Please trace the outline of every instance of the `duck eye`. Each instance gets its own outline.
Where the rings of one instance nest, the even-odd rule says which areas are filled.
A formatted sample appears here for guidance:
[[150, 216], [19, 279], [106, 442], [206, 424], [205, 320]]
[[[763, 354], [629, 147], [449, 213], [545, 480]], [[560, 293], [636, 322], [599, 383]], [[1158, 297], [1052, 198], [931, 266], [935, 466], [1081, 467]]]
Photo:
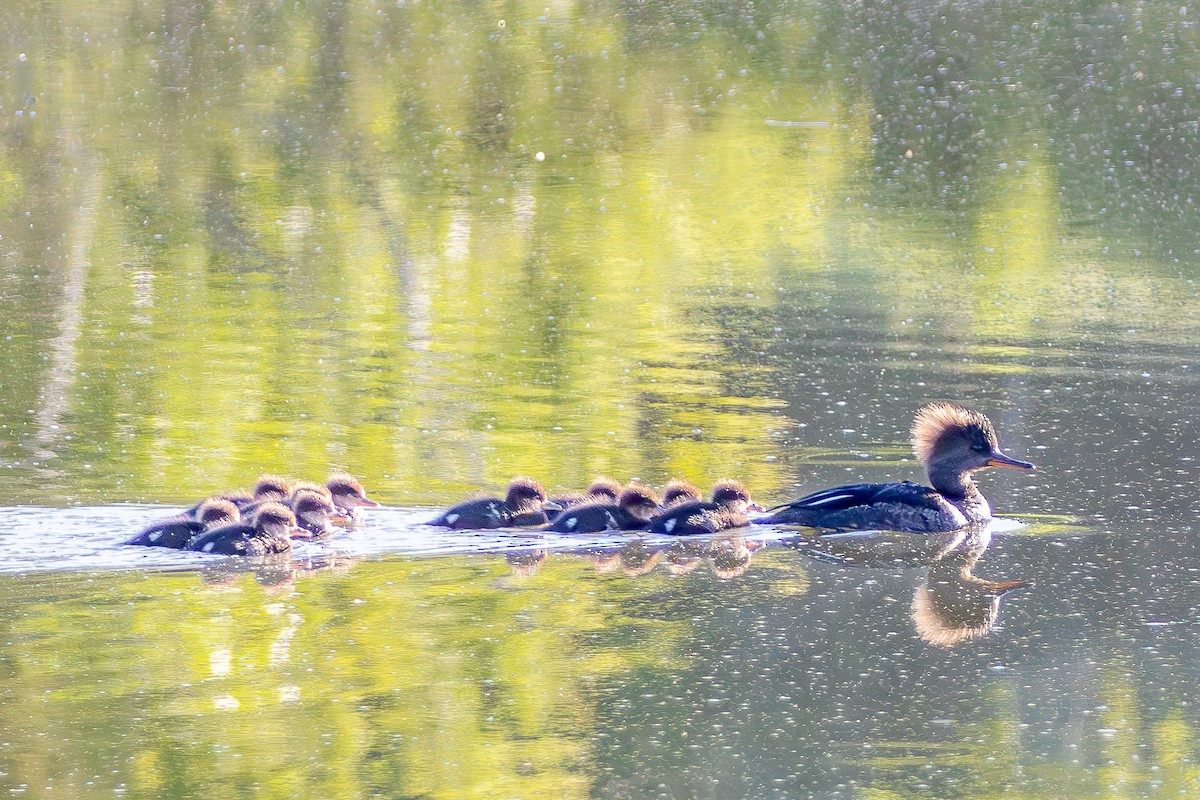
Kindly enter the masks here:
[[986, 445], [981, 443], [976, 443], [971, 445], [971, 449], [976, 452], [983, 453], [988, 452], [990, 448]]

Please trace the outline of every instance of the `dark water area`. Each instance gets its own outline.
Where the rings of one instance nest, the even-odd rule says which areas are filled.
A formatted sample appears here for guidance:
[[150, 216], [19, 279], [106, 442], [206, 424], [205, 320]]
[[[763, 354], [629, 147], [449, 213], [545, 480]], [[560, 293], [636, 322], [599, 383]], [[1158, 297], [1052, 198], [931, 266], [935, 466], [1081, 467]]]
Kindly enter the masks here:
[[[1200, 72], [1194, 7], [1177, 3], [560, 3], [552, 6], [318, 2], [238, 5], [149, 2], [131, 4], [15, 2], [0, 17], [0, 781], [12, 796], [801, 798], [1152, 797], [1200, 795], [1196, 459], [1200, 322]], [[990, 528], [949, 535], [816, 535], [756, 525], [737, 535], [690, 538], [444, 532], [424, 526], [436, 509], [530, 473], [552, 490], [584, 487], [598, 473], [641, 482], [743, 480], [764, 506], [840, 483], [925, 478], [907, 439], [917, 409], [945, 398], [986, 412], [1010, 455], [1037, 463], [1038, 472], [986, 471], [978, 479], [999, 518]], [[349, 470], [384, 504], [360, 527], [271, 563], [120, 546], [149, 519], [268, 471], [319, 480]]]

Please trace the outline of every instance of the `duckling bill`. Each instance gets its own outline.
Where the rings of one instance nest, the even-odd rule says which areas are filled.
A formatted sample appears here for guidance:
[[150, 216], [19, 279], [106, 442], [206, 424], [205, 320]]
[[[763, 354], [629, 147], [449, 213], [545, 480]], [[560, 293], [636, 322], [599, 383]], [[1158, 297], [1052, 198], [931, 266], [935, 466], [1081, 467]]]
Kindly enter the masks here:
[[974, 482], [973, 473], [983, 468], [996, 467], [1033, 470], [1034, 464], [1012, 458], [1002, 451], [992, 423], [980, 412], [947, 402], [929, 404], [920, 410], [911, 429], [911, 440], [916, 457], [925, 467], [931, 486], [926, 486], [907, 481], [845, 485], [817, 492], [770, 509], [774, 514], [755, 521], [764, 524], [789, 524], [831, 529], [880, 529], [922, 533], [951, 531], [973, 523], [985, 522], [991, 518], [991, 507]]

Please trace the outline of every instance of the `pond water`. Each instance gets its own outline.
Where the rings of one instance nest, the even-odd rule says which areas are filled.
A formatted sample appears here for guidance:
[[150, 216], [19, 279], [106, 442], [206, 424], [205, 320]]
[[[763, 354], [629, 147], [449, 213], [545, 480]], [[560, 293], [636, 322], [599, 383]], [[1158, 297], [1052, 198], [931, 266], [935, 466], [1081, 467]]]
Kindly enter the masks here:
[[[457, 4], [322, 0], [300, 3], [18, 2], [0, 14], [0, 787], [23, 797], [577, 797], [640, 798], [1159, 797], [1200, 795], [1200, 555], [1196, 542], [1200, 346], [1200, 98], [1199, 9], [1186, 4], [663, 2]], [[1039, 465], [1036, 473], [984, 472], [979, 481], [1001, 520], [955, 536], [829, 536], [755, 525], [739, 536], [690, 539], [449, 533], [421, 525], [440, 507], [530, 473], [552, 488], [581, 488], [597, 473], [644, 481], [742, 479], [764, 505], [844, 482], [924, 478], [906, 439], [915, 410], [933, 399], [953, 399], [989, 414], [1008, 453]], [[268, 471], [318, 479], [341, 469], [359, 475], [382, 507], [363, 525], [280, 563], [247, 562], [119, 546], [147, 520]]]

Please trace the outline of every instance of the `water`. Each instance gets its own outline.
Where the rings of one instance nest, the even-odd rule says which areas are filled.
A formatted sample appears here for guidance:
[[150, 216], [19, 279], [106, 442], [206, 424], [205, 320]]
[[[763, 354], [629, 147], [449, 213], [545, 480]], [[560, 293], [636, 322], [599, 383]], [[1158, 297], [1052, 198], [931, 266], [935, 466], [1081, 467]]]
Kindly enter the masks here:
[[[633, 3], [479, 6], [325, 2], [248, 5], [16, 3], [0, 17], [0, 782], [15, 797], [797, 797], [1188, 796], [1198, 789], [1196, 465], [1200, 249], [1195, 8], [1177, 3], [928, 5]], [[954, 399], [989, 414], [1008, 453], [1037, 463], [1037, 473], [984, 472], [979, 482], [1003, 521], [968, 537], [824, 537], [765, 527], [714, 539], [453, 534], [421, 526], [435, 509], [529, 473], [553, 489], [582, 487], [597, 473], [659, 485], [677, 474], [703, 485], [736, 476], [767, 506], [839, 482], [923, 478], [906, 441], [914, 412], [931, 399]], [[338, 469], [356, 473], [384, 505], [364, 526], [274, 564], [118, 546], [151, 518], [269, 470], [318, 480]]]

